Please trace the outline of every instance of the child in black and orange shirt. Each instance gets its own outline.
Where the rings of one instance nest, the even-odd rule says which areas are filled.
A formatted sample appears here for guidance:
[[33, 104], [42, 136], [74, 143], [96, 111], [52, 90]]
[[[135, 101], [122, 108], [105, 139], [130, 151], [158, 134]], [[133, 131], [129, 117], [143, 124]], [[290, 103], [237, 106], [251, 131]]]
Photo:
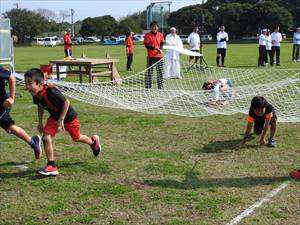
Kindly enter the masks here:
[[[80, 127], [77, 114], [73, 107], [70, 104], [69, 100], [65, 98], [61, 92], [54, 86], [49, 84], [44, 84], [44, 77], [42, 71], [38, 69], [31, 69], [24, 74], [26, 89], [33, 95], [33, 103], [37, 104], [38, 114], [38, 130], [44, 134], [42, 138], [48, 161], [46, 167], [37, 172], [46, 176], [59, 174], [57, 166], [55, 164], [54, 155], [54, 151], [52, 143], [52, 139], [58, 132], [67, 130], [74, 141], [88, 144], [91, 148], [95, 156], [98, 156], [101, 151], [100, 139], [97, 134], [90, 137], [80, 134]], [[44, 109], [48, 111], [50, 115], [44, 127], [43, 125], [43, 115]]]
[[[260, 137], [260, 144], [262, 145], [266, 145], [270, 147], [274, 147], [276, 144], [275, 138], [274, 137], [276, 132], [277, 118], [274, 108], [264, 97], [260, 96], [255, 96], [251, 101], [251, 106], [249, 112], [249, 114], [247, 120], [248, 122], [245, 134], [243, 139], [241, 143], [241, 146], [245, 146], [244, 145], [250, 135], [251, 130], [254, 122], [254, 133], [258, 135], [262, 135]], [[265, 136], [270, 126], [270, 137], [267, 143]]]
[[[40, 159], [41, 155], [42, 148], [41, 147], [41, 139], [39, 135], [30, 137], [23, 129], [17, 126], [16, 126], [14, 121], [11, 117], [10, 114], [10, 110], [14, 102], [15, 94], [15, 85], [16, 87], [15, 77], [11, 75], [11, 72], [0, 66], [0, 125], [7, 133], [12, 134], [13, 134], [24, 141], [30, 145], [34, 152], [35, 156], [36, 159]], [[6, 93], [5, 88], [5, 81], [8, 81], [9, 85], [9, 93]]]

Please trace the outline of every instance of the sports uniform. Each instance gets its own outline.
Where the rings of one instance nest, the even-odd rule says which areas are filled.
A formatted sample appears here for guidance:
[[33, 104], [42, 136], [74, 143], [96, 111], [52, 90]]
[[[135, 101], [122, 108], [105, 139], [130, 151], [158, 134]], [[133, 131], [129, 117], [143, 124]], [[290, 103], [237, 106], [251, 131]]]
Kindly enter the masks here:
[[277, 117], [273, 106], [267, 102], [265, 109], [265, 113], [261, 116], [256, 115], [253, 108], [250, 107], [250, 108], [247, 120], [250, 123], [254, 123], [254, 133], [258, 135], [262, 133], [266, 119], [271, 119], [270, 122], [271, 124], [273, 120], [277, 120]]

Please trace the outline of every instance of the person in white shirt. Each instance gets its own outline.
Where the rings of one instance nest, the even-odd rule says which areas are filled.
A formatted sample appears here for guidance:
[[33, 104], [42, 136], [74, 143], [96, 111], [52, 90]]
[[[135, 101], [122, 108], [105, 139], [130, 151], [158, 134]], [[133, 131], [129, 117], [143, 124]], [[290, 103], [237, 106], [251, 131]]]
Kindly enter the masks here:
[[266, 50], [266, 43], [268, 40], [266, 34], [267, 34], [267, 30], [266, 29], [262, 29], [261, 34], [259, 37], [259, 52], [258, 63], [258, 67], [261, 66], [265, 66], [264, 62]]
[[[225, 31], [225, 26], [223, 25], [221, 25], [217, 34], [217, 55], [216, 60], [218, 68], [219, 66], [224, 67], [224, 64], [226, 55], [227, 41], [229, 40], [228, 35]], [[221, 66], [219, 61], [221, 56]]]
[[271, 35], [272, 49], [272, 54], [270, 62], [270, 65], [273, 66], [274, 64], [274, 57], [276, 53], [276, 65], [279, 66], [280, 66], [280, 43], [282, 40], [282, 36], [280, 32], [279, 31], [279, 26], [275, 27], [274, 31]]
[[[180, 54], [177, 52], [173, 50], [167, 50], [166, 53], [166, 69], [164, 74], [164, 78], [166, 79], [171, 78], [181, 78], [180, 69], [180, 63], [179, 58], [180, 60]], [[170, 30], [171, 33], [166, 36], [166, 44], [172, 46], [176, 46], [180, 48], [183, 48], [183, 44], [181, 39], [176, 33], [176, 29], [175, 27], [171, 27]]]
[[300, 40], [300, 27], [297, 27], [297, 28], [293, 35], [293, 47], [292, 60], [295, 62], [300, 62], [299, 57]]
[[271, 61], [271, 50], [272, 46], [271, 41], [270, 31], [271, 30], [267, 29], [266, 37], [267, 37], [266, 45], [266, 49], [264, 58], [265, 64], [266, 66], [268, 63], [268, 56]]
[[[194, 27], [193, 31], [188, 37], [187, 41], [189, 44], [191, 48], [191, 51], [198, 52], [200, 52], [200, 37], [198, 33], [199, 29], [197, 26], [195, 27]], [[193, 57], [195, 56], [190, 56], [189, 59], [189, 68], [190, 70], [193, 66], [192, 62], [195, 57], [195, 60], [194, 65], [195, 63], [197, 67], [197, 63], [200, 57], [199, 56]]]

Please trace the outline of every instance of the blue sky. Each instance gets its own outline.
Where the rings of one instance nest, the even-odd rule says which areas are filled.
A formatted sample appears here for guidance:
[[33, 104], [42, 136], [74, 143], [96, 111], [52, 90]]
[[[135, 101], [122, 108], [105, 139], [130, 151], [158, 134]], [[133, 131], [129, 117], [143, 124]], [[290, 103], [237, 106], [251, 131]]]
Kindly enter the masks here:
[[[143, 10], [152, 2], [167, 1], [165, 0], [0, 0], [0, 12], [2, 13], [16, 7], [17, 2], [20, 8], [26, 8], [30, 10], [34, 10], [40, 8], [45, 8], [50, 10], [56, 13], [63, 10], [69, 10], [72, 8], [75, 10], [74, 21], [81, 20], [87, 17], [93, 17], [107, 15], [111, 15], [117, 19], [121, 18], [129, 14]], [[175, 11], [182, 7], [195, 4], [198, 4], [202, 2], [202, 0], [194, 1], [196, 0], [171, 0], [171, 11]]]

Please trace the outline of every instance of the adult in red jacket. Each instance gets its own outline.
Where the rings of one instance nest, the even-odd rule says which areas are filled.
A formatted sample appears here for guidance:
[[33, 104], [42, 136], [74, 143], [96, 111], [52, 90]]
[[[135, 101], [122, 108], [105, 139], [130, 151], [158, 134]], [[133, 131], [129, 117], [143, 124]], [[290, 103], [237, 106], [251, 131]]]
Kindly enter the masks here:
[[132, 71], [131, 65], [132, 65], [134, 49], [133, 46], [133, 32], [128, 32], [126, 35], [125, 43], [126, 47], [127, 63], [127, 71]]
[[72, 55], [72, 47], [71, 34], [71, 30], [69, 27], [66, 31], [66, 34], [64, 36], [64, 45], [65, 57], [71, 57]]
[[163, 63], [161, 59], [163, 58], [163, 54], [162, 47], [164, 43], [164, 37], [162, 33], [158, 32], [158, 24], [156, 21], [152, 21], [150, 25], [151, 27], [151, 31], [147, 33], [144, 37], [144, 42], [145, 46], [147, 49], [147, 65], [148, 69], [145, 75], [145, 88], [151, 88], [152, 86], [152, 82], [153, 66], [151, 65], [155, 64], [156, 68], [157, 76], [157, 83], [158, 89], [162, 89], [163, 87]]

